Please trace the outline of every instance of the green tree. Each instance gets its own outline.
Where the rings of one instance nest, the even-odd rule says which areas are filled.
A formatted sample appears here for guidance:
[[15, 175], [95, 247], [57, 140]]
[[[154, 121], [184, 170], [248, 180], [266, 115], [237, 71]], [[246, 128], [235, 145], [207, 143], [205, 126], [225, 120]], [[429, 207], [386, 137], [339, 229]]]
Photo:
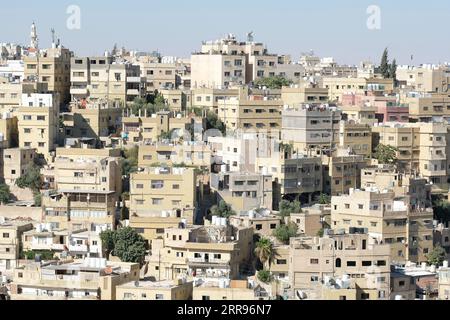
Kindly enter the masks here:
[[123, 205], [121, 209], [121, 221], [124, 221], [129, 219], [129, 215], [130, 213], [128, 208], [124, 205]]
[[5, 184], [0, 184], [0, 203], [5, 204], [9, 203], [9, 202], [11, 199], [11, 195], [9, 186]]
[[107, 259], [109, 259], [111, 253], [113, 253], [115, 244], [114, 235], [115, 237], [115, 232], [111, 230], [105, 230], [107, 231], [103, 231], [100, 235], [100, 238], [102, 242], [102, 246], [103, 252], [104, 252]]
[[231, 206], [226, 203], [225, 201], [221, 200], [219, 203], [219, 205], [215, 205], [212, 207], [211, 208], [211, 212], [212, 216], [217, 216], [223, 218], [227, 218], [231, 216], [236, 215], [236, 211], [232, 210]]
[[397, 75], [397, 63], [395, 58], [389, 68], [389, 78], [393, 79], [394, 81], [394, 83], [396, 83]]
[[317, 236], [319, 237], [323, 237], [325, 232], [325, 231], [323, 228], [321, 229], [317, 232]]
[[34, 206], [37, 207], [41, 207], [42, 203], [42, 194], [39, 192], [35, 192], [33, 198], [34, 196]]
[[270, 271], [264, 270], [260, 270], [259, 272], [258, 270], [257, 276], [258, 280], [264, 283], [270, 283], [272, 279]]
[[36, 251], [27, 251], [23, 252], [23, 256], [28, 260], [34, 260], [37, 254], [38, 255], [42, 258], [40, 259], [46, 261], [55, 259], [54, 258], [54, 253], [53, 251], [45, 250], [40, 250]]
[[124, 151], [123, 152], [124, 161], [122, 161], [122, 169], [123, 175], [127, 176], [137, 171], [138, 167], [138, 161], [139, 147], [136, 146], [132, 148]]
[[440, 266], [446, 258], [446, 253], [445, 249], [438, 245], [428, 254], [426, 255], [427, 261], [428, 259], [428, 264], [438, 266]]
[[294, 213], [302, 213], [301, 204], [298, 200], [296, 200], [293, 202], [291, 202], [287, 200], [282, 200], [279, 205], [280, 211], [280, 216], [284, 218], [285, 217], [287, 217]]
[[450, 221], [450, 203], [445, 199], [441, 196], [436, 199], [433, 202], [434, 219], [437, 220], [441, 223], [446, 223]]
[[272, 76], [274, 77], [269, 77], [257, 79], [254, 84], [255, 84], [255, 86], [263, 87], [267, 87], [269, 89], [280, 89], [285, 86], [288, 86], [292, 84], [292, 81], [289, 80], [281, 76]]
[[267, 238], [262, 238], [256, 243], [255, 254], [258, 258], [264, 267], [270, 266], [270, 265], [274, 258], [274, 251], [273, 244], [271, 240]]
[[292, 153], [294, 148], [292, 144], [290, 144], [280, 143], [280, 152], [283, 153], [283, 154], [285, 158], [289, 158]]
[[380, 71], [383, 77], [385, 78], [389, 78], [390, 74], [390, 70], [389, 59], [388, 54], [389, 56], [388, 50], [386, 47], [385, 49], [382, 56], [380, 67]]
[[380, 144], [376, 147], [374, 157], [378, 160], [380, 164], [395, 164], [397, 161], [397, 153], [398, 149], [392, 146]]
[[189, 113], [191, 113], [198, 117], [202, 117], [203, 115], [203, 108], [199, 107], [195, 107], [195, 106], [189, 109]]
[[114, 232], [114, 247], [113, 254], [121, 259], [122, 262], [131, 262], [143, 264], [146, 252], [146, 244], [144, 238], [140, 235], [133, 229], [129, 227], [118, 230]]
[[215, 129], [219, 130], [222, 134], [226, 134], [226, 127], [224, 123], [219, 119], [217, 114], [215, 112], [211, 111], [210, 110], [207, 114], [206, 119], [206, 124], [207, 130], [211, 129]]
[[285, 244], [289, 244], [290, 238], [297, 236], [298, 228], [297, 224], [290, 222], [290, 223], [286, 225], [286, 224], [281, 225], [275, 230], [273, 235], [281, 242]]
[[154, 105], [159, 106], [164, 106], [166, 105], [166, 101], [163, 95], [159, 93], [156, 93], [156, 95], [154, 99]]
[[321, 194], [320, 194], [318, 202], [319, 204], [324, 205], [331, 204], [331, 197], [328, 195], [323, 193]]
[[40, 170], [40, 167], [34, 163], [29, 165], [22, 176], [16, 180], [16, 184], [19, 188], [23, 189], [28, 188], [32, 190], [34, 192], [39, 192], [42, 186], [42, 182]]

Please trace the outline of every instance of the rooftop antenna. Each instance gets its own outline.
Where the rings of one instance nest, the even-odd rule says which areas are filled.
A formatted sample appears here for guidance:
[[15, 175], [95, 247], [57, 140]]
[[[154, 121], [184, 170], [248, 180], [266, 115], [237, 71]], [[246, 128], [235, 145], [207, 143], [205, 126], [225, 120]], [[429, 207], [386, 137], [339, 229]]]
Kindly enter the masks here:
[[52, 39], [52, 45], [56, 44], [55, 43], [55, 29], [53, 28], [51, 29]]
[[254, 32], [252, 31], [248, 33], [247, 34], [247, 42], [254, 42]]

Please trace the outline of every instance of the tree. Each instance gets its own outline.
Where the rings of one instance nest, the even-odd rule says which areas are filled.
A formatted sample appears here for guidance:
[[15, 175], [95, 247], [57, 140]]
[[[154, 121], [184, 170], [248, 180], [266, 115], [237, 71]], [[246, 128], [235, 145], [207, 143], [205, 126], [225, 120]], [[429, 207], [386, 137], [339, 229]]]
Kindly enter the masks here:
[[380, 71], [382, 75], [385, 79], [390, 77], [390, 70], [388, 54], [388, 50], [386, 47], [385, 49], [382, 56], [380, 67]]
[[428, 254], [427, 253], [426, 257], [428, 260], [428, 264], [436, 266], [440, 266], [446, 258], [446, 253], [445, 249], [438, 245]]
[[107, 259], [109, 259], [110, 254], [113, 252], [115, 244], [114, 243], [114, 231], [110, 230], [106, 230], [101, 233], [100, 236], [102, 243], [102, 247], [104, 252]]
[[34, 206], [37, 207], [41, 207], [42, 203], [42, 194], [39, 192], [35, 192], [34, 195]]
[[298, 228], [297, 224], [291, 222], [288, 224], [281, 225], [275, 230], [273, 235], [281, 242], [285, 244], [289, 244], [290, 238], [297, 236]]
[[282, 155], [286, 158], [290, 158], [288, 157], [292, 154], [294, 146], [291, 144], [280, 143], [280, 152], [284, 154]]
[[128, 208], [124, 205], [123, 205], [121, 209], [121, 221], [124, 221], [129, 219], [129, 215], [130, 213]]
[[438, 197], [437, 199], [433, 201], [434, 217], [434, 219], [439, 221], [441, 223], [445, 223], [450, 221], [450, 204], [447, 200], [442, 197]]
[[331, 197], [328, 195], [323, 193], [321, 194], [320, 194], [318, 202], [320, 203], [318, 204], [324, 205], [331, 204]]
[[397, 161], [397, 155], [398, 149], [392, 146], [388, 145], [379, 144], [376, 148], [375, 150], [375, 154], [374, 155], [380, 164], [395, 164]]
[[166, 105], [166, 101], [163, 95], [157, 92], [154, 99], [154, 105], [159, 106], [164, 106]]
[[136, 146], [132, 148], [127, 150], [126, 149], [123, 153], [123, 157], [126, 159], [122, 162], [122, 169], [123, 175], [127, 176], [137, 171], [138, 165], [138, 161], [139, 147]]
[[396, 60], [395, 58], [389, 68], [389, 78], [393, 79], [394, 81], [394, 83], [396, 83], [397, 75], [397, 65]]
[[286, 200], [282, 200], [279, 205], [280, 209], [280, 216], [285, 217], [287, 217], [294, 213], [301, 213], [302, 211], [301, 207], [301, 203], [297, 200], [293, 202], [288, 201]]
[[233, 210], [232, 210], [231, 206], [226, 203], [225, 201], [221, 200], [219, 203], [219, 205], [216, 205], [211, 208], [211, 212], [212, 216], [217, 216], [221, 218], [228, 218], [231, 216], [236, 214], [237, 213]]
[[215, 129], [219, 130], [222, 134], [226, 134], [226, 127], [224, 123], [219, 119], [217, 114], [215, 112], [211, 111], [210, 110], [207, 114], [206, 119], [206, 124], [207, 130], [211, 129]]
[[146, 244], [144, 238], [140, 235], [133, 229], [129, 227], [116, 230], [113, 235], [114, 241], [114, 247], [113, 254], [121, 259], [122, 262], [131, 262], [143, 264], [146, 252]]
[[255, 86], [263, 87], [267, 87], [269, 89], [280, 89], [285, 86], [288, 86], [292, 84], [292, 81], [289, 80], [281, 76], [275, 76], [273, 77], [269, 77], [257, 79], [255, 82]]
[[257, 276], [258, 280], [266, 284], [270, 282], [272, 278], [270, 272], [266, 270], [260, 270], [259, 272], [258, 270]]
[[255, 253], [258, 258], [264, 267], [269, 266], [271, 266], [270, 265], [274, 258], [274, 253], [273, 244], [271, 240], [267, 238], [261, 238], [256, 244]]
[[32, 190], [34, 193], [39, 192], [42, 186], [42, 182], [40, 170], [40, 167], [34, 163], [29, 165], [22, 176], [16, 180], [16, 184], [19, 188], [23, 189], [28, 188]]
[[9, 186], [5, 184], [0, 184], [0, 203], [3, 204], [8, 204], [11, 199], [11, 195]]

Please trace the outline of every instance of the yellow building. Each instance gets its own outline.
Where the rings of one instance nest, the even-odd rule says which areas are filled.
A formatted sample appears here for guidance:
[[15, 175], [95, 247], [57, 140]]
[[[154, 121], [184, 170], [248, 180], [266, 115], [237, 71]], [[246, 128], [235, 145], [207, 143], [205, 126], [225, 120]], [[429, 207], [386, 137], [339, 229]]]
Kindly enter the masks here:
[[0, 221], [0, 272], [9, 272], [17, 266], [17, 263], [20, 258], [22, 242], [22, 234], [27, 231], [33, 229], [33, 224], [27, 221], [15, 220], [6, 220], [2, 218]]
[[364, 93], [368, 91], [379, 91], [383, 92], [388, 93], [392, 92], [394, 88], [394, 84], [392, 79], [375, 78], [357, 78], [353, 77], [349, 78], [339, 77], [327, 77], [322, 79], [322, 84], [323, 88], [329, 89], [329, 95], [330, 101], [342, 101], [342, 97], [344, 94], [353, 93], [360, 94]]
[[15, 185], [16, 180], [26, 173], [27, 168], [28, 170], [29, 165], [33, 164], [36, 156], [36, 150], [29, 148], [17, 148], [13, 149], [3, 149], [3, 161], [2, 159], [3, 166], [3, 174], [2, 176], [6, 184], [11, 186]]
[[328, 89], [324, 88], [320, 88], [315, 85], [307, 84], [303, 84], [299, 85], [293, 85], [289, 87], [283, 87], [281, 91], [281, 98], [285, 105], [293, 106], [301, 104], [310, 103], [327, 103], [329, 99], [328, 96]]
[[360, 155], [367, 159], [371, 159], [372, 153], [372, 129], [370, 125], [366, 124], [352, 124], [348, 122], [341, 121], [340, 128], [339, 146], [342, 148], [346, 148], [356, 155]]
[[187, 282], [178, 279], [173, 281], [158, 281], [160, 282], [142, 281], [130, 282], [117, 286], [116, 291], [116, 300], [139, 300], [143, 301], [156, 300], [172, 300], [183, 301], [192, 300], [193, 290], [193, 282]]
[[442, 119], [446, 120], [450, 118], [450, 110], [447, 105], [450, 105], [450, 98], [448, 93], [415, 93], [411, 92], [400, 96], [400, 100], [402, 103], [409, 104], [409, 117], [414, 120], [418, 122], [431, 122]]
[[19, 142], [18, 137], [18, 121], [17, 117], [12, 115], [13, 114], [6, 112], [0, 113], [0, 136], [3, 138], [1, 139], [5, 144], [5, 148], [13, 148], [17, 147]]

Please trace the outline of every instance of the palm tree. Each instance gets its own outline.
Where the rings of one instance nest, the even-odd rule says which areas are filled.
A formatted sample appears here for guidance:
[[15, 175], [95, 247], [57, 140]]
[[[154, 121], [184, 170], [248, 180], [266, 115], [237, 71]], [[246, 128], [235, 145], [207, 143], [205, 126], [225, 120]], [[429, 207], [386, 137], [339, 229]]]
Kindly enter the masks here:
[[266, 238], [262, 238], [256, 243], [255, 253], [265, 268], [266, 270], [266, 267], [270, 267], [271, 262], [273, 261], [274, 255], [274, 251], [273, 244], [270, 239]]

